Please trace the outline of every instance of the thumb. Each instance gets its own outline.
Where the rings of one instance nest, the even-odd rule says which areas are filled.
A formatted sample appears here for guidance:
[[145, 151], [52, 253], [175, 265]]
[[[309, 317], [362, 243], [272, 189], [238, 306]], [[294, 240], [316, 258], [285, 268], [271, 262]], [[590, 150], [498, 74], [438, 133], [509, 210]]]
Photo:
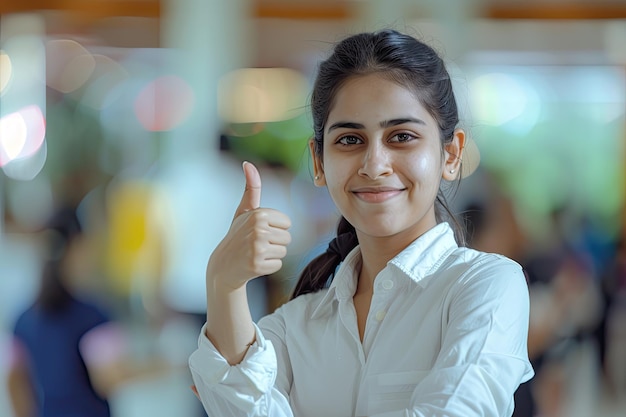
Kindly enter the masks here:
[[243, 161], [243, 167], [246, 183], [244, 192], [240, 203], [236, 211], [235, 216], [236, 217], [245, 212], [256, 209], [260, 206], [261, 192], [261, 180], [260, 175], [256, 167], [251, 162]]

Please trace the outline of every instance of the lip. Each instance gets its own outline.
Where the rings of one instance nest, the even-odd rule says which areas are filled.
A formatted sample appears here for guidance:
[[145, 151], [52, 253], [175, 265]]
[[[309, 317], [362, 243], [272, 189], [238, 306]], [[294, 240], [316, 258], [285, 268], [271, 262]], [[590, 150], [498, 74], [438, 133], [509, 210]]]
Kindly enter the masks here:
[[395, 197], [403, 192], [406, 188], [384, 187], [363, 187], [350, 190], [359, 200], [369, 203], [380, 203], [385, 202]]

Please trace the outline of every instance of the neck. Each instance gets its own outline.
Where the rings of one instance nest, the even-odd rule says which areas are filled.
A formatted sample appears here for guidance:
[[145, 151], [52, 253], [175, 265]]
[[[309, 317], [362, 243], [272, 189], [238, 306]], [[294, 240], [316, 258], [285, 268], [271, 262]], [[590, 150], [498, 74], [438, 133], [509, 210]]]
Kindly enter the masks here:
[[394, 237], [390, 237], [380, 238], [368, 236], [363, 236], [359, 233], [359, 243], [362, 259], [357, 289], [357, 293], [367, 292], [371, 293], [373, 288], [374, 281], [379, 272], [386, 267], [387, 263], [405, 248], [410, 242], [405, 243]]
[[357, 229], [357, 234], [362, 258], [357, 293], [364, 292], [372, 292], [374, 280], [380, 271], [385, 268], [388, 262], [401, 252], [415, 240], [425, 232], [423, 231], [418, 233], [414, 230], [408, 230], [392, 236], [379, 237], [368, 235], [361, 233]]

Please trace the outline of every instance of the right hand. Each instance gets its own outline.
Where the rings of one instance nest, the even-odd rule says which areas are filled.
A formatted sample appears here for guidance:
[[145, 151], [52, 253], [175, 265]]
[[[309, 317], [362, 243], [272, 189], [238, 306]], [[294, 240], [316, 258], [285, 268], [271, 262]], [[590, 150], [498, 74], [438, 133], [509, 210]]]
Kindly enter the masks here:
[[207, 266], [207, 280], [224, 288], [235, 289], [243, 287], [250, 279], [274, 273], [282, 268], [282, 260], [288, 252], [286, 248], [292, 239], [287, 229], [292, 225], [289, 217], [283, 213], [276, 210], [265, 208], [260, 208], [261, 188], [261, 179], [258, 170], [252, 163], [244, 162], [243, 169], [246, 181], [245, 189], [240, 203], [236, 211], [230, 228], [227, 234], [214, 251]]

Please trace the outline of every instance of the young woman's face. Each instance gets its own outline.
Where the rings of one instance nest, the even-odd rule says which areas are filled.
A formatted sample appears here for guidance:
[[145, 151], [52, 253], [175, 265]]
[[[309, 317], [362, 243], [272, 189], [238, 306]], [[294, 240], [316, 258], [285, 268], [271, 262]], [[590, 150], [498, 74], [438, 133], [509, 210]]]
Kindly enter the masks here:
[[315, 156], [316, 185], [326, 185], [333, 200], [342, 214], [358, 231], [360, 240], [363, 236], [386, 237], [402, 235], [408, 243], [436, 225], [434, 203], [439, 187], [448, 153], [442, 154], [440, 135], [437, 123], [410, 90], [377, 74], [353, 77], [339, 90], [325, 126], [322, 158]]

